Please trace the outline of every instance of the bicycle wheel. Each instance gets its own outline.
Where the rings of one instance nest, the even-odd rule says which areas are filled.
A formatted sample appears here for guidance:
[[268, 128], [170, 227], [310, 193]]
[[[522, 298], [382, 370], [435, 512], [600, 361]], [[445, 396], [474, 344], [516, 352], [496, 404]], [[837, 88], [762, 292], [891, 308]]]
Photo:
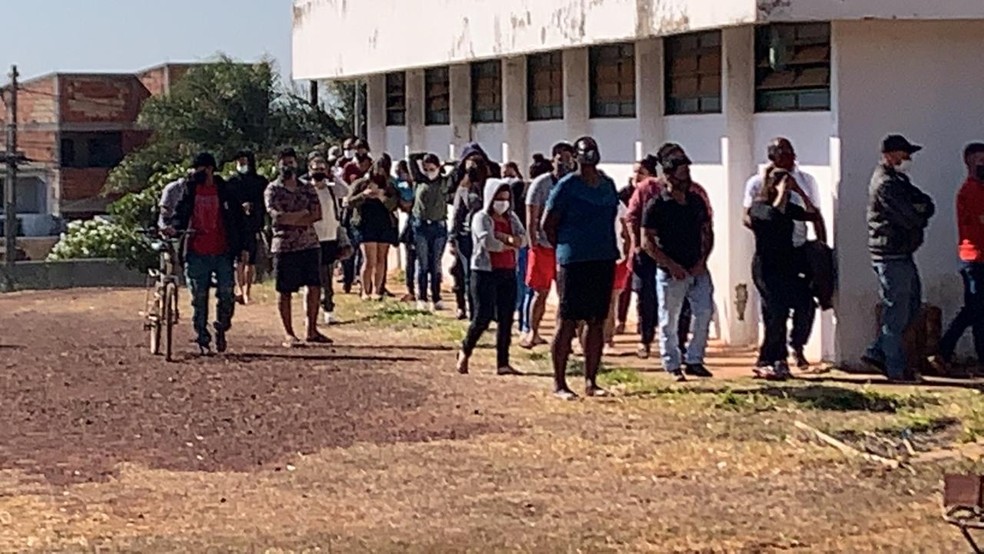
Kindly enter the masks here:
[[149, 346], [151, 354], [156, 356], [161, 354], [162, 324], [163, 304], [164, 306], [163, 298], [158, 289], [155, 293], [154, 301], [151, 309], [147, 316], [147, 322], [144, 327], [149, 331]]
[[173, 347], [173, 331], [176, 323], [177, 311], [177, 287], [175, 283], [167, 283], [165, 286], [163, 300], [163, 310], [160, 318], [164, 333], [165, 356], [167, 361], [172, 361]]

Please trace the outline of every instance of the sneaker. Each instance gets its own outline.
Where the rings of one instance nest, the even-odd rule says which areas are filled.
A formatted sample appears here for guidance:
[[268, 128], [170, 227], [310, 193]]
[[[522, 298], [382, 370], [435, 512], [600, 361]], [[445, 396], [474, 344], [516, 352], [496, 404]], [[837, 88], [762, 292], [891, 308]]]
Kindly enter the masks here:
[[227, 351], [228, 346], [225, 332], [216, 330], [215, 341], [216, 349], [217, 353], [223, 353]]
[[713, 374], [702, 364], [687, 364], [685, 371], [686, 374], [694, 377], [703, 378], [712, 378]]
[[456, 319], [460, 321], [463, 321], [467, 319], [467, 315], [465, 311], [460, 309], [456, 311]]
[[335, 321], [333, 312], [324, 312], [324, 321], [325, 325], [332, 325]]
[[416, 307], [417, 311], [421, 312], [425, 312], [428, 311], [428, 305], [425, 301], [421, 301], [420, 300], [416, 301]]
[[677, 382], [686, 382], [687, 379], [682, 369], [677, 369], [669, 372], [672, 377], [674, 377]]
[[767, 365], [758, 364], [753, 370], [754, 376], [755, 379], [759, 379], [770, 380], [774, 379], [775, 374], [774, 370], [771, 366]]
[[785, 381], [791, 378], [792, 376], [789, 366], [786, 362], [778, 362], [774, 367], [772, 374], [769, 378], [770, 380], [781, 381]]
[[651, 347], [647, 345], [640, 345], [637, 350], [636, 354], [639, 359], [649, 359], [651, 355]]
[[442, 311], [444, 311], [445, 307], [441, 301], [437, 301], [431, 304], [431, 306], [433, 311], [437, 312]]
[[794, 358], [796, 363], [796, 367], [801, 370], [806, 370], [810, 369], [811, 365], [809, 361], [806, 358], [802, 349], [794, 349]]

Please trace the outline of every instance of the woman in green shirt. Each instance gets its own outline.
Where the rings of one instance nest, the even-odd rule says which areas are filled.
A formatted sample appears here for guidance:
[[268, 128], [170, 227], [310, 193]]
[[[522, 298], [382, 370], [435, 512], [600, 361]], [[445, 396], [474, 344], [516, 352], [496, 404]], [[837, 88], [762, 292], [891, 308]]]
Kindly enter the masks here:
[[414, 200], [412, 212], [412, 226], [417, 256], [417, 304], [420, 309], [442, 310], [441, 291], [442, 267], [441, 261], [448, 239], [447, 219], [448, 215], [447, 199], [452, 185], [450, 177], [442, 174], [440, 160], [433, 152], [425, 155], [415, 155], [410, 157], [410, 167], [414, 175]]

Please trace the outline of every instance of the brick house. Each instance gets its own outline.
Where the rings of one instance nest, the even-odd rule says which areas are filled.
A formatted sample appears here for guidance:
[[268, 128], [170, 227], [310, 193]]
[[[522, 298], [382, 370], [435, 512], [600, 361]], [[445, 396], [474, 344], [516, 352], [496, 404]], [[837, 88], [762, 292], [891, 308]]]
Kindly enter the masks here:
[[[25, 235], [44, 235], [50, 233], [56, 217], [67, 219], [87, 218], [104, 213], [112, 199], [102, 194], [109, 172], [130, 152], [145, 144], [151, 133], [136, 123], [144, 101], [152, 96], [165, 94], [173, 83], [188, 71], [190, 64], [164, 64], [136, 73], [53, 73], [21, 82], [18, 100], [18, 146], [30, 162], [20, 169], [17, 187], [18, 211]], [[3, 104], [0, 120], [5, 126], [6, 108]], [[0, 144], [5, 148], [4, 137], [0, 137]]]

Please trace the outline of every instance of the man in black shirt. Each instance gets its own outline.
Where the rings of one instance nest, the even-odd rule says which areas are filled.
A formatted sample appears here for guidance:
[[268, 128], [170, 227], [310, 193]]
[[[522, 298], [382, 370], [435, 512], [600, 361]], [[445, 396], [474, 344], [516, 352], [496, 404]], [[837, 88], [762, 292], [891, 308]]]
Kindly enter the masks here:
[[[690, 160], [681, 152], [664, 164], [667, 186], [647, 205], [643, 220], [644, 235], [643, 249], [658, 265], [656, 280], [659, 305], [660, 344], [664, 369], [681, 381], [685, 381], [685, 373], [699, 377], [711, 377], [710, 372], [703, 366], [710, 322], [713, 312], [713, 285], [707, 267], [707, 260], [713, 245], [713, 229], [708, 207], [702, 198], [690, 190]], [[687, 349], [685, 367], [679, 345], [678, 325], [685, 299], [690, 301], [693, 319], [692, 340]]]
[[234, 193], [242, 211], [244, 227], [242, 237], [244, 254], [236, 262], [236, 301], [242, 304], [250, 303], [251, 287], [255, 277], [255, 267], [257, 262], [260, 242], [260, 234], [265, 224], [266, 214], [264, 202], [264, 193], [269, 181], [257, 173], [257, 166], [254, 153], [245, 150], [237, 153], [237, 174], [229, 180], [230, 188]]

